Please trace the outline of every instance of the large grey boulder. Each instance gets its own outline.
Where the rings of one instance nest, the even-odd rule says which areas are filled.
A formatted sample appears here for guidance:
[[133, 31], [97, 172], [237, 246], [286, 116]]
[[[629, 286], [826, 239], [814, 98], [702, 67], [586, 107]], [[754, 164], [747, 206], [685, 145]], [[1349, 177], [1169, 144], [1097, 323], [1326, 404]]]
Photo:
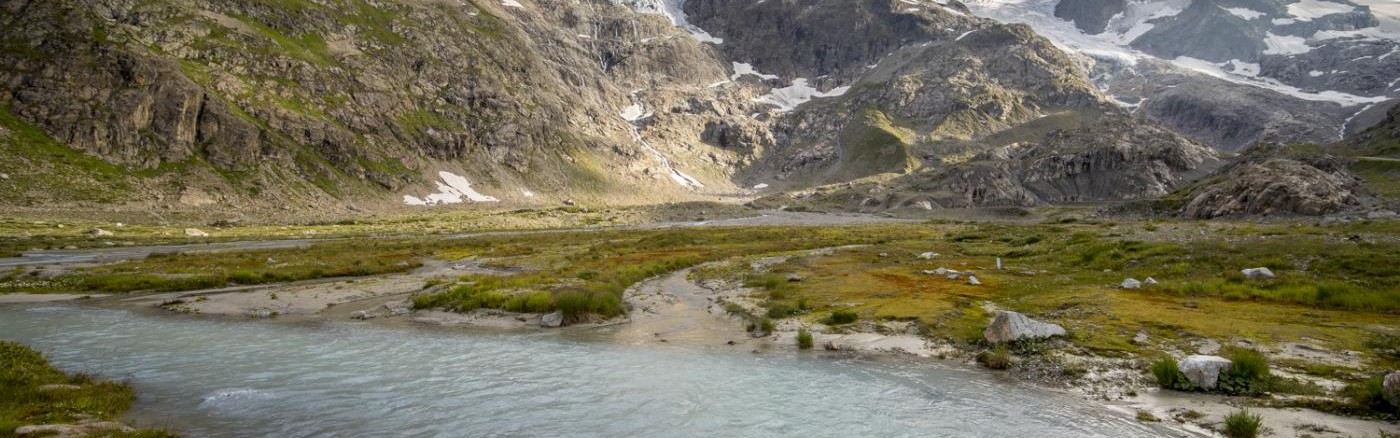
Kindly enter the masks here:
[[560, 328], [563, 324], [563, 314], [559, 311], [542, 315], [540, 322], [541, 327], [550, 328]]
[[1394, 371], [1385, 376], [1383, 383], [1383, 393], [1387, 401], [1394, 406], [1400, 406], [1400, 371]]
[[1131, 290], [1135, 289], [1139, 289], [1143, 286], [1141, 282], [1133, 278], [1125, 278], [1121, 284], [1121, 288]]
[[1179, 369], [1192, 384], [1203, 389], [1213, 389], [1217, 386], [1220, 374], [1229, 370], [1232, 364], [1230, 360], [1219, 356], [1199, 355], [1191, 355], [1178, 363]]
[[1023, 339], [1045, 338], [1066, 335], [1064, 328], [1058, 325], [1038, 321], [1016, 312], [1000, 311], [992, 322], [984, 331], [984, 337], [990, 342], [996, 343], [1007, 342]]

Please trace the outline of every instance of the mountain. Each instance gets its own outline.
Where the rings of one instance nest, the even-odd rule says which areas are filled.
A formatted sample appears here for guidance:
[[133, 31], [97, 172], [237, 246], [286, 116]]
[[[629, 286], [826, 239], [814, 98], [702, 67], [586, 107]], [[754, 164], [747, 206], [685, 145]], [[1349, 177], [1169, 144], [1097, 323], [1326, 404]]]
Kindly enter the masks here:
[[1241, 150], [1259, 142], [1296, 142], [1329, 143], [1361, 131], [1368, 125], [1360, 123], [1369, 109], [1393, 105], [1400, 92], [1400, 9], [1390, 1], [1354, 2], [1343, 0], [1154, 0], [1129, 2], [1120, 0], [974, 0], [967, 3], [976, 13], [1006, 21], [1027, 23], [1068, 50], [1082, 55], [1097, 84], [1125, 107], [1193, 139], [1224, 150]]
[[[1352, 32], [1359, 36], [1306, 44], [1344, 44], [1351, 51], [1394, 49], [1376, 18], [1363, 6], [1310, 18], [1305, 26], [1276, 24], [1300, 13], [1282, 4], [1238, 25], [1236, 31], [1261, 42], [1188, 53], [1209, 64], [1224, 62], [1259, 74], [1188, 68], [1197, 58], [1169, 53], [1141, 38], [1166, 41], [1227, 16], [1240, 18], [1233, 3], [1210, 9], [1191, 1], [1181, 5], [1079, 1], [982, 4], [901, 0], [769, 0], [757, 2], [714, 0], [228, 0], [53, 0], [8, 3], [0, 11], [7, 28], [0, 45], [0, 204], [29, 208], [225, 209], [246, 212], [418, 209], [453, 203], [554, 204], [563, 202], [640, 203], [767, 196], [775, 205], [797, 200], [855, 210], [984, 206], [1023, 206], [1146, 199], [1162, 196], [1227, 165], [1211, 146], [1231, 151], [1265, 139], [1333, 141], [1347, 119], [1378, 123], [1385, 107], [1374, 84], [1395, 72], [1379, 68], [1309, 80], [1335, 89], [1311, 92], [1282, 80], [1284, 67], [1272, 68], [1271, 36]], [[1029, 26], [996, 20], [1020, 12], [1033, 19]]]

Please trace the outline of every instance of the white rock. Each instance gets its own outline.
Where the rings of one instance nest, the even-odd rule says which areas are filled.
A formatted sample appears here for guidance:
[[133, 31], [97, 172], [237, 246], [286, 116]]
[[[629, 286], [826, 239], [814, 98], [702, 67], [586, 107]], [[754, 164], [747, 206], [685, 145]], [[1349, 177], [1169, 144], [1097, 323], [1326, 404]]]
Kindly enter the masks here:
[[967, 282], [970, 285], [981, 285], [981, 282], [974, 276], [969, 276]]
[[1178, 364], [1179, 369], [1191, 383], [1203, 389], [1213, 389], [1217, 386], [1220, 374], [1230, 369], [1232, 364], [1230, 360], [1219, 356], [1197, 355], [1192, 355], [1182, 360]]
[[1258, 267], [1260, 268], [1244, 269], [1240, 271], [1245, 277], [1254, 280], [1264, 280], [1276, 278], [1273, 272], [1268, 267]]
[[1141, 282], [1133, 278], [1125, 278], [1121, 284], [1121, 288], [1130, 290], [1135, 289], [1141, 288], [1142, 284]]
[[924, 252], [917, 257], [920, 259], [932, 259], [937, 257], [941, 255], [939, 253], [929, 252]]
[[998, 270], [1002, 270], [1003, 266], [1002, 260], [999, 256], [996, 259], [996, 269]]
[[563, 314], [559, 311], [542, 315], [540, 322], [541, 327], [550, 328], [557, 328], [563, 326]]
[[0, 173], [0, 180], [6, 180], [10, 179], [10, 178], [9, 174], [5, 173]]
[[194, 228], [188, 228], [184, 230], [184, 234], [189, 237], [209, 237], [208, 233], [198, 229]]
[[88, 234], [94, 237], [109, 237], [115, 235], [112, 232], [98, 228], [94, 228], [96, 229], [90, 230]]
[[1017, 312], [1001, 311], [984, 331], [984, 337], [989, 341], [994, 343], [1007, 342], [1023, 339], [1043, 338], [1067, 335], [1062, 326], [1037, 321]]
[[948, 274], [946, 278], [950, 279], [951, 280], [956, 280], [961, 278], [961, 274], [957, 273], [950, 273], [952, 274]]
[[1143, 282], [1143, 284], [1148, 285], [1156, 285], [1160, 283], [1152, 277], [1147, 277]]

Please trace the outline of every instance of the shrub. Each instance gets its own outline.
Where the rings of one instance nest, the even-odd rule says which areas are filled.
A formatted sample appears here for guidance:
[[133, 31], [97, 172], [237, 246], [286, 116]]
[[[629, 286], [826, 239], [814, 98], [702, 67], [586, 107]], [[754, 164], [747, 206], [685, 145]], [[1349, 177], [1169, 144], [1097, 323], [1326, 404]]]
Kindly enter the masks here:
[[799, 330], [797, 337], [797, 344], [799, 349], [805, 350], [813, 348], [813, 342], [814, 344], [813, 336], [805, 327]]
[[1003, 346], [998, 346], [995, 349], [979, 353], [976, 359], [978, 363], [988, 368], [998, 370], [1005, 370], [1010, 368], [1012, 364], [1012, 359], [1009, 351]]
[[1224, 428], [1224, 434], [1230, 438], [1256, 438], [1262, 426], [1262, 419], [1259, 415], [1250, 413], [1248, 410], [1239, 410], [1225, 417]]
[[1195, 389], [1193, 385], [1180, 370], [1176, 361], [1171, 358], [1164, 358], [1153, 363], [1151, 371], [1161, 388], [1185, 391], [1189, 391]]
[[765, 336], [772, 333], [775, 329], [775, 325], [773, 321], [769, 318], [765, 317], [760, 320], [758, 325], [758, 329], [761, 334]]
[[1221, 373], [1219, 380], [1219, 388], [1222, 392], [1233, 395], [1257, 395], [1267, 391], [1270, 378], [1268, 361], [1263, 355], [1256, 351], [1244, 349], [1237, 349], [1229, 352], [1228, 357], [1231, 361], [1231, 368]]
[[1385, 413], [1400, 413], [1400, 407], [1391, 405], [1384, 396], [1383, 381], [1383, 376], [1377, 376], [1360, 382], [1349, 384], [1342, 393], [1358, 407], [1369, 411]]
[[849, 324], [855, 322], [860, 318], [856, 312], [849, 310], [836, 310], [831, 313], [829, 317], [825, 319], [825, 323], [831, 325]]

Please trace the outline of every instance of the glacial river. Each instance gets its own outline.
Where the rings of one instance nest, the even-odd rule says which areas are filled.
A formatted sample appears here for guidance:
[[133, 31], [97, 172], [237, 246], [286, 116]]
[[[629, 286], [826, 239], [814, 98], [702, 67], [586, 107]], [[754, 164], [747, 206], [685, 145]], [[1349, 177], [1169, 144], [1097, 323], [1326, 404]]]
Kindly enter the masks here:
[[60, 368], [131, 381], [141, 396], [129, 418], [137, 425], [167, 427], [187, 437], [423, 436], [462, 437], [769, 437], [1136, 437], [1177, 436], [1184, 432], [1141, 424], [1127, 414], [1111, 411], [1073, 396], [1008, 383], [991, 374], [930, 361], [831, 358], [816, 353], [732, 351], [665, 346], [624, 345], [593, 332], [501, 332], [427, 328], [388, 328], [352, 322], [296, 324], [208, 319], [62, 304], [0, 306], [0, 338], [22, 342], [44, 351]]

